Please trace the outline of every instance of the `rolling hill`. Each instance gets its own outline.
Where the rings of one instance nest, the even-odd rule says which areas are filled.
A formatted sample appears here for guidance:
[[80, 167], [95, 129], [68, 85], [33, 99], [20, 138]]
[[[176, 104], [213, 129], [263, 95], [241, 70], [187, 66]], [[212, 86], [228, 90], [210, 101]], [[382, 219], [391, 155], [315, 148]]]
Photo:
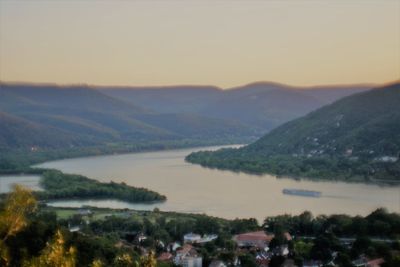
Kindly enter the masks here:
[[[101, 145], [105, 143], [126, 142], [143, 142], [191, 139], [222, 140], [240, 140], [254, 135], [254, 130], [238, 123], [222, 119], [209, 118], [201, 115], [187, 115], [171, 113], [159, 113], [104, 94], [99, 91], [87, 86], [70, 86], [19, 84], [4, 84], [0, 85], [0, 110], [3, 120], [7, 120], [7, 127], [0, 128], [0, 138], [2, 142], [2, 147], [15, 148], [23, 146], [27, 148], [34, 144], [38, 146], [52, 148], [52, 139], [58, 144], [72, 144], [80, 146], [93, 145]], [[42, 131], [44, 141], [49, 134], [47, 142], [42, 142], [34, 136], [38, 136]], [[55, 137], [50, 139], [50, 135]]]
[[256, 130], [258, 134], [264, 133], [288, 121], [306, 114], [309, 112], [340, 98], [371, 88], [370, 86], [360, 85], [308, 87], [310, 88], [295, 87], [269, 82], [259, 82], [225, 90], [212, 86], [179, 86], [157, 87], [103, 87], [97, 88], [103, 93], [113, 97], [146, 107], [161, 113], [177, 113], [194, 114], [211, 118], [229, 120]]
[[38, 123], [34, 123], [24, 119], [2, 112], [0, 112], [0, 123], [1, 127], [0, 134], [0, 151], [11, 148], [17, 149], [26, 148], [33, 150], [37, 147], [60, 148], [94, 144], [89, 139], [75, 138], [74, 136], [57, 129], [50, 127], [48, 127]]
[[192, 154], [187, 157], [188, 161], [211, 167], [261, 173], [267, 172], [282, 175], [313, 177], [331, 179], [364, 180], [400, 180], [400, 82], [391, 85], [346, 97], [312, 112], [305, 116], [287, 123], [275, 129], [254, 143], [239, 149], [226, 149], [215, 152], [201, 152]]
[[143, 144], [151, 142], [189, 142], [202, 144], [206, 141], [212, 143], [248, 142], [259, 137], [274, 127], [317, 108], [341, 96], [364, 90], [366, 87], [320, 88], [306, 88], [308, 90], [271, 83], [256, 83], [226, 90], [211, 86], [131, 87], [99, 87], [83, 85], [60, 86], [51, 84], [0, 83], [0, 107], [2, 127], [0, 131], [0, 146], [2, 150], [41, 148], [45, 149], [102, 146], [106, 144]]

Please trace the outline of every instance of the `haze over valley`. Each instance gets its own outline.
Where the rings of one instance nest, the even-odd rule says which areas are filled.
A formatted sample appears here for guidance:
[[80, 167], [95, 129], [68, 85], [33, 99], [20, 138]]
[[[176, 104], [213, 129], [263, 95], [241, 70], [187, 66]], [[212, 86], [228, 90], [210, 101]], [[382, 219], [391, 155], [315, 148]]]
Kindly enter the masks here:
[[[16, 148], [26, 150], [34, 149], [59, 148], [73, 146], [81, 147], [99, 145], [109, 142], [128, 142], [190, 139], [199, 143], [205, 140], [218, 144], [229, 143], [246, 143], [264, 134], [273, 128], [344, 96], [369, 89], [369, 86], [352, 85], [346, 86], [328, 86], [300, 88], [265, 82], [259, 82], [236, 88], [223, 90], [217, 87], [185, 86], [136, 88], [138, 87], [113, 88], [90, 86], [66, 86], [31, 84], [14, 84], [2, 83], [0, 90], [0, 109], [3, 128], [0, 138], [2, 148]], [[27, 128], [31, 134], [26, 135]], [[45, 135], [39, 134], [45, 131]]]
[[363, 267], [400, 267], [400, 0], [338, 1], [287, 0], [283, 1], [111, 1], [22, 1], [0, 0], [0, 267]]

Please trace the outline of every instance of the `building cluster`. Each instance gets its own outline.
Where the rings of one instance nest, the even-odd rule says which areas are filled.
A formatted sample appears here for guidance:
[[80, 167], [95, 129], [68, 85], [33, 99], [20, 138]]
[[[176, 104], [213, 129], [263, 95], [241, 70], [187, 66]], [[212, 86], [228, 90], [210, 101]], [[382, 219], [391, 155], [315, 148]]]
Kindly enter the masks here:
[[[259, 266], [268, 266], [270, 259], [274, 256], [286, 256], [290, 253], [287, 245], [282, 245], [272, 248], [269, 247], [270, 242], [274, 239], [274, 234], [269, 234], [263, 231], [257, 231], [255, 232], [250, 232], [237, 235], [234, 236], [233, 239], [236, 243], [238, 249], [244, 252], [254, 252], [256, 255], [256, 261]], [[290, 241], [292, 238], [290, 234], [286, 232], [284, 236], [287, 241]]]
[[[216, 235], [206, 235], [202, 236], [194, 233], [188, 233], [182, 237], [184, 242], [182, 246], [177, 242], [168, 245], [167, 252], [164, 252], [159, 255], [158, 260], [174, 263], [176, 265], [186, 267], [203, 267], [203, 259], [198, 252], [198, 247], [205, 243], [212, 241], [219, 237]], [[256, 261], [259, 266], [267, 266], [272, 256], [277, 255], [287, 256], [289, 252], [287, 245], [278, 246], [273, 249], [269, 249], [268, 245], [275, 236], [272, 234], [268, 234], [263, 231], [259, 231], [255, 232], [250, 232], [233, 236], [233, 240], [236, 244], [237, 248], [237, 255], [238, 255], [248, 252], [256, 252]], [[220, 260], [214, 260], [208, 265], [211, 267], [225, 267], [228, 265]], [[237, 256], [233, 263], [236, 266], [242, 266], [238, 257]], [[285, 237], [288, 241], [292, 239], [289, 233], [285, 233]]]

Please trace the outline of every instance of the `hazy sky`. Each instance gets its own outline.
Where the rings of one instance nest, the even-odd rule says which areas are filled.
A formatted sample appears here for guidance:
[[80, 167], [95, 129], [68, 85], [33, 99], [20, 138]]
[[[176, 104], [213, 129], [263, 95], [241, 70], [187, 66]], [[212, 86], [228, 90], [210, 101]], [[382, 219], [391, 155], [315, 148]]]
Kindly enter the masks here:
[[224, 87], [234, 86], [260, 80], [273, 81], [295, 85], [335, 84], [367, 82], [380, 83], [400, 79], [400, 0], [378, 1], [241, 1], [145, 1], [141, 2], [127, 1], [0, 1], [0, 79], [4, 81], [17, 81], [130, 85], [212, 84]]

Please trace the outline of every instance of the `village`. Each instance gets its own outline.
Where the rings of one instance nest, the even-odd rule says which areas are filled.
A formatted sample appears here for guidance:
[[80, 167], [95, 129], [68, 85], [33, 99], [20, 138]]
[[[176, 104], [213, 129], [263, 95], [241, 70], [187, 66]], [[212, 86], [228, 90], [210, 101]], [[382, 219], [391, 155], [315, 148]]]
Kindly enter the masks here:
[[[154, 251], [159, 266], [207, 267], [248, 266], [270, 267], [277, 266], [293, 267], [298, 266], [308, 267], [331, 266], [341, 266], [336, 263], [338, 258], [342, 257], [340, 249], [323, 248], [328, 254], [325, 261], [321, 258], [311, 259], [307, 257], [305, 251], [312, 249], [311, 245], [321, 241], [312, 236], [297, 236], [285, 231], [276, 234], [268, 231], [268, 226], [264, 225], [264, 229], [255, 226], [253, 222], [241, 221], [242, 225], [249, 224], [242, 229], [251, 229], [251, 231], [240, 232], [229, 236], [217, 226], [214, 218], [194, 217], [198, 220], [210, 220], [202, 222], [205, 229], [199, 233], [192, 231], [183, 233], [173, 240], [169, 238], [159, 238], [163, 235], [156, 232], [154, 225], [150, 226], [153, 216], [159, 217], [154, 222], [162, 223], [166, 218], [171, 224], [173, 220], [169, 218], [160, 217], [160, 211], [152, 212], [124, 211], [111, 214], [89, 209], [80, 209], [72, 212], [74, 220], [80, 226], [69, 224], [69, 230], [77, 234], [85, 235], [85, 229], [93, 225], [93, 221], [102, 218], [107, 222], [111, 221], [114, 227], [113, 231], [117, 232], [119, 237], [114, 246], [119, 249], [136, 252], [142, 255], [148, 255], [150, 251]], [[363, 267], [375, 267], [384, 266], [385, 261], [383, 257], [371, 257], [361, 253], [355, 259], [349, 260], [350, 266]], [[118, 225], [137, 216], [145, 217], [143, 230], [135, 231], [125, 231]], [[342, 248], [350, 250], [359, 240], [355, 238], [337, 238]], [[390, 244], [399, 242], [391, 239], [374, 240]], [[183, 231], [185, 229], [177, 230], [183, 226], [175, 223], [173, 226], [176, 233]], [[186, 229], [202, 229], [190, 223], [185, 223], [190, 226]], [[203, 231], [207, 229], [217, 229], [216, 233]], [[299, 265], [299, 254], [305, 256]]]

